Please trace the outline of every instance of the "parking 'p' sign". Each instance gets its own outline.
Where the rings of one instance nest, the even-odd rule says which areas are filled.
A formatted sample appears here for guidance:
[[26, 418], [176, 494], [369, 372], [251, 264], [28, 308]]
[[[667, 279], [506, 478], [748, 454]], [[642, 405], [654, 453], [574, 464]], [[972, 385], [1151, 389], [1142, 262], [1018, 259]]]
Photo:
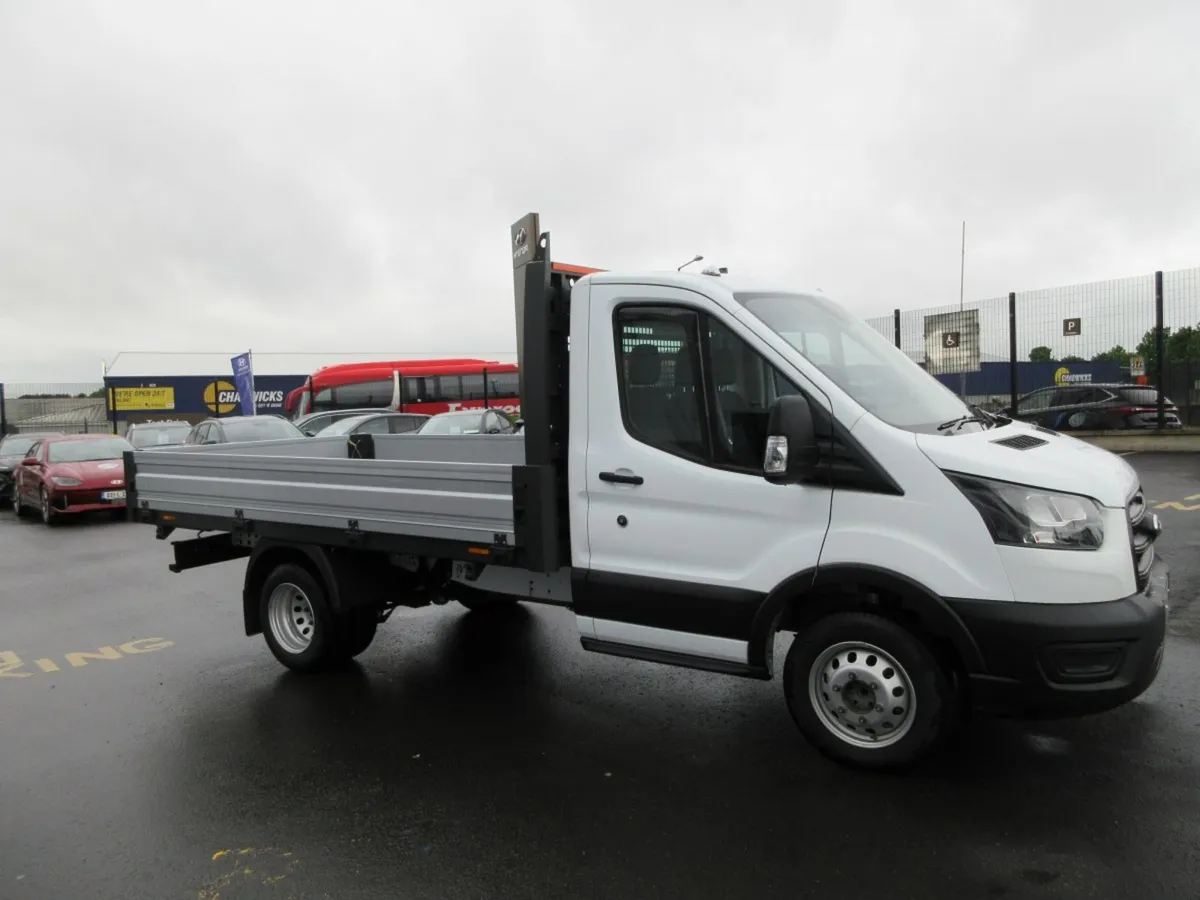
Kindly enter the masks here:
[[954, 349], [960, 347], [960, 332], [945, 332], [941, 334], [942, 340], [941, 345], [943, 349]]
[[1063, 321], [1063, 336], [1076, 336], [1081, 334], [1081, 318], [1075, 318], [1065, 318]]

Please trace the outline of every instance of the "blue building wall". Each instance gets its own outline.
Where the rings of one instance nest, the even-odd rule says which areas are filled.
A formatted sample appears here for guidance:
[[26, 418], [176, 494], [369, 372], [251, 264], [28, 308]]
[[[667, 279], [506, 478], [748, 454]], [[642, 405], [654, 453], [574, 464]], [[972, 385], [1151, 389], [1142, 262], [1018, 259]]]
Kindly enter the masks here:
[[[1118, 362], [1057, 363], [1018, 362], [1017, 367], [1017, 393], [1022, 395], [1043, 387], [1053, 386], [1058, 383], [1125, 383], [1128, 379]], [[966, 374], [966, 394], [971, 396], [990, 395], [1008, 395], [1010, 391], [1010, 364], [1006, 362], [998, 363], [981, 363], [980, 371]], [[956, 374], [934, 376], [943, 384], [954, 392], [959, 393], [961, 376]]]
[[[109, 416], [117, 421], [174, 418], [196, 421], [207, 416], [237, 415], [240, 400], [231, 374], [218, 376], [184, 376], [155, 378], [107, 377], [105, 383]], [[254, 378], [258, 413], [283, 413], [283, 406], [287, 393], [303, 384], [308, 375], [264, 375]]]

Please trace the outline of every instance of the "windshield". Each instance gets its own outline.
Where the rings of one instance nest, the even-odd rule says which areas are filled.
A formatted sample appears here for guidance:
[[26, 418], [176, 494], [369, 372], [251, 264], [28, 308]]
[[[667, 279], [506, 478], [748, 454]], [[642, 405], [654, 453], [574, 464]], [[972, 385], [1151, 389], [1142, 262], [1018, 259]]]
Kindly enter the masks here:
[[191, 426], [185, 423], [148, 427], [140, 427], [133, 429], [129, 439], [134, 448], [144, 448], [149, 446], [182, 443], [191, 430]]
[[4, 438], [0, 443], [0, 456], [24, 456], [36, 441], [40, 439], [39, 437], [26, 435], [12, 435]]
[[424, 423], [417, 432], [421, 434], [440, 434], [444, 435], [457, 434], [479, 434], [481, 430], [482, 415], [477, 413], [468, 415], [456, 415], [434, 416]]
[[735, 298], [769, 328], [777, 333], [866, 410], [892, 426], [913, 430], [933, 430], [939, 424], [971, 413], [960, 399], [869, 325], [830, 301], [809, 295], [774, 293], [736, 293]]
[[289, 421], [273, 416], [223, 420], [221, 424], [228, 442], [256, 441], [304, 437], [303, 433]]
[[113, 437], [79, 440], [62, 440], [48, 443], [48, 461], [52, 463], [62, 463], [119, 459], [123, 453], [132, 449], [132, 445], [122, 437]]

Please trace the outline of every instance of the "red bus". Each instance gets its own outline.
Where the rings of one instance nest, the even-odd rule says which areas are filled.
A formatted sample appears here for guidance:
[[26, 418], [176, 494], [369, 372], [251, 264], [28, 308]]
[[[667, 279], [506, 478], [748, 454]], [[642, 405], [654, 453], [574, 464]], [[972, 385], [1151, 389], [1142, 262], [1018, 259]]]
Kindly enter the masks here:
[[460, 409], [486, 406], [519, 416], [520, 410], [518, 369], [516, 365], [478, 359], [455, 358], [431, 360], [405, 360], [342, 364], [322, 368], [309, 377], [303, 386], [290, 392], [285, 401], [285, 412], [292, 420], [309, 413], [343, 409], [384, 407], [400, 411], [433, 414]]

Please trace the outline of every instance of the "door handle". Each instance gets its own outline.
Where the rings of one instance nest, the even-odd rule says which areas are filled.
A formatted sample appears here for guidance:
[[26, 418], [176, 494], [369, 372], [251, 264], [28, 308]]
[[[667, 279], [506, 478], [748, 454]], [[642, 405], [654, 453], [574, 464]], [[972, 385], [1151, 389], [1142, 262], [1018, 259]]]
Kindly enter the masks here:
[[644, 480], [642, 476], [631, 474], [622, 474], [615, 472], [599, 472], [599, 479], [606, 482], [621, 484], [639, 485], [643, 484]]

